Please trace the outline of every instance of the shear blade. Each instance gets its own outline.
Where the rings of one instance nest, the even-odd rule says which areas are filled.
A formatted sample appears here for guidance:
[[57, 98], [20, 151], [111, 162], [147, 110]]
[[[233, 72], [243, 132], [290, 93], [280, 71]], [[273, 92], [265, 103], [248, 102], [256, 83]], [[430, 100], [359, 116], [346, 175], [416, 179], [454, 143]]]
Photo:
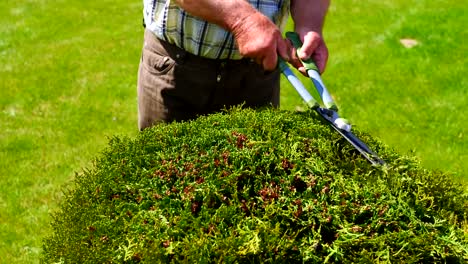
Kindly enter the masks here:
[[343, 137], [363, 156], [373, 165], [383, 165], [386, 163], [382, 159], [375, 154], [371, 149], [356, 136], [351, 132], [338, 128], [334, 123], [331, 117], [332, 110], [319, 107], [315, 108], [316, 112], [326, 120], [328, 124], [332, 127]]

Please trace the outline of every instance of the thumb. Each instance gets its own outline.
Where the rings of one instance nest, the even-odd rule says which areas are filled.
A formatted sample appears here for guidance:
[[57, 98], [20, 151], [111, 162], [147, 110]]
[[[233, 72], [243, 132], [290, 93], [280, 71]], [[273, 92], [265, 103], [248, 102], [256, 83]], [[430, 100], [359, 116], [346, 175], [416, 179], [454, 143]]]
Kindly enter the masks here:
[[298, 54], [299, 58], [305, 60], [310, 58], [319, 45], [321, 41], [321, 37], [318, 33], [314, 32], [308, 32], [308, 33], [304, 35], [302, 40], [303, 44]]

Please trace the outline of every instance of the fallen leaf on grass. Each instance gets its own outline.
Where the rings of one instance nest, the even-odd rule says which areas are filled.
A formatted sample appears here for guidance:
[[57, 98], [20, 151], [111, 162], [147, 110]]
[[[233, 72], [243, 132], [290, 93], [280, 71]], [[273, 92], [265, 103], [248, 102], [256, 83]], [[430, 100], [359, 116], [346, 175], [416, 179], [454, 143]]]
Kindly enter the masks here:
[[406, 48], [412, 48], [420, 43], [417, 40], [408, 38], [402, 38], [404, 39], [400, 39], [400, 43]]

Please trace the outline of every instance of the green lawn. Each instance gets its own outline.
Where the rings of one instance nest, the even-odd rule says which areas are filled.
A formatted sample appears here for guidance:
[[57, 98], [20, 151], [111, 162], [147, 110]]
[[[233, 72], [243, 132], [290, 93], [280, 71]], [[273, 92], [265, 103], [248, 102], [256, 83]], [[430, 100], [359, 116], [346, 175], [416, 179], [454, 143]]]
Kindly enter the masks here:
[[[136, 112], [136, 76], [142, 40], [141, 13], [141, 1], [63, 1], [26, 1], [16, 2], [7, 0], [0, 3], [0, 263], [38, 263], [42, 237], [49, 232], [50, 212], [55, 209], [64, 187], [69, 187], [75, 172], [90, 165], [91, 160], [105, 147], [108, 137], [115, 135], [137, 135]], [[467, 36], [467, 1], [430, 1], [376, 0], [366, 1], [334, 1], [327, 20], [325, 33], [330, 51], [330, 60], [323, 78], [341, 109], [341, 113], [357, 127], [370, 133], [401, 153], [413, 151], [427, 168], [450, 171], [467, 180], [468, 159], [467, 130], [465, 125], [468, 121], [466, 62], [467, 48], [464, 42]], [[302, 103], [292, 88], [285, 84], [282, 93], [282, 108], [293, 109]], [[419, 44], [409, 50], [399, 43], [402, 38], [416, 39]]]

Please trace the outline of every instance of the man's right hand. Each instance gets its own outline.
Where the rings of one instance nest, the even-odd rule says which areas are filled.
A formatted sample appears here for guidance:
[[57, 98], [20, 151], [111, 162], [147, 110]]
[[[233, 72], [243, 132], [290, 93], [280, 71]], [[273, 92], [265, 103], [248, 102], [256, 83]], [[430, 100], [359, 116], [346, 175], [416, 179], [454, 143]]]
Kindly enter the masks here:
[[216, 24], [228, 30], [233, 33], [240, 52], [242, 56], [252, 59], [263, 66], [265, 70], [274, 70], [277, 65], [277, 58], [278, 54], [286, 60], [289, 60], [288, 53], [289, 50], [287, 41], [283, 39], [280, 31], [278, 27], [264, 15], [253, 7], [248, 1], [242, 0], [174, 0], [178, 5], [191, 14]]
[[231, 28], [237, 43], [241, 55], [248, 58], [251, 58], [259, 64], [266, 70], [273, 71], [277, 66], [278, 54], [286, 60], [289, 60], [288, 52], [289, 48], [278, 27], [265, 16], [259, 12], [252, 12], [247, 16], [240, 20]]

